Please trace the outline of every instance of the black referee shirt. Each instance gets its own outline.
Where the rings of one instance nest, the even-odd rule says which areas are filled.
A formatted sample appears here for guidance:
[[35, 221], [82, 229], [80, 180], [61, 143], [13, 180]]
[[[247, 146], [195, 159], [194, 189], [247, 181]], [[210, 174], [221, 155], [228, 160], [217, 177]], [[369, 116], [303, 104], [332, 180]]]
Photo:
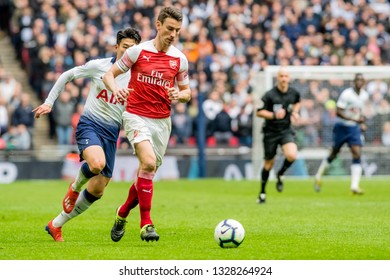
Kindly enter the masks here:
[[264, 109], [275, 113], [277, 111], [281, 108], [286, 109], [286, 116], [282, 119], [275, 119], [269, 120], [265, 119], [263, 130], [263, 132], [282, 132], [291, 129], [290, 124], [291, 126], [290, 118], [292, 110], [293, 105], [300, 102], [300, 96], [299, 92], [295, 89], [289, 86], [287, 92], [283, 93], [275, 86], [270, 90], [265, 93], [261, 99], [263, 103], [263, 107], [257, 110]]

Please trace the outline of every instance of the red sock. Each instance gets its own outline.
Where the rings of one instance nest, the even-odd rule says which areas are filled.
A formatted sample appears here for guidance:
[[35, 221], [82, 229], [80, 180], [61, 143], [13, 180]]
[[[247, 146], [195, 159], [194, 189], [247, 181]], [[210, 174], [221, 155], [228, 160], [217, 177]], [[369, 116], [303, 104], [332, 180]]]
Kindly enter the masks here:
[[150, 213], [152, 201], [153, 191], [153, 183], [152, 179], [148, 179], [140, 177], [138, 177], [137, 184], [137, 188], [138, 196], [140, 211], [141, 223], [140, 221], [141, 229], [144, 225], [148, 224], [152, 224], [151, 218], [150, 217]]
[[129, 190], [128, 195], [126, 202], [122, 205], [121, 206], [118, 212], [118, 214], [120, 217], [125, 218], [129, 215], [130, 210], [137, 206], [138, 204], [138, 195], [137, 190], [135, 186], [135, 183], [133, 183]]

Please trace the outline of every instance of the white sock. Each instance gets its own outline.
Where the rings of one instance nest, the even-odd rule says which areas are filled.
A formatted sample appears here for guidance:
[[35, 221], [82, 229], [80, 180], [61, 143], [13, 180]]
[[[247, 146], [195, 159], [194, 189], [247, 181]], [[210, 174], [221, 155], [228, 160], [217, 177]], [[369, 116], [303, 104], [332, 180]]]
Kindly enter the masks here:
[[317, 172], [315, 176], [316, 179], [319, 180], [321, 179], [326, 170], [329, 166], [330, 165], [327, 159], [323, 159]]
[[53, 220], [53, 226], [56, 227], [61, 227], [70, 220], [86, 211], [92, 204], [92, 203], [87, 200], [82, 192], [77, 199], [75, 205], [74, 209], [68, 214], [67, 214], [63, 211], [55, 218]]
[[76, 201], [75, 206], [71, 213], [70, 213], [67, 215], [71, 218], [73, 218], [79, 215], [88, 209], [92, 204], [92, 203], [87, 200], [84, 195], [85, 190], [82, 192], [81, 192], [77, 200]]
[[89, 180], [89, 178], [86, 178], [81, 169], [81, 167], [78, 172], [77, 176], [75, 180], [72, 184], [72, 189], [77, 192], [80, 192], [82, 188], [82, 186], [88, 182]]
[[354, 190], [358, 189], [362, 173], [362, 168], [361, 164], [352, 164], [351, 167], [351, 189]]
[[62, 227], [65, 223], [71, 219], [63, 210], [56, 218], [54, 218], [52, 223], [54, 227]]

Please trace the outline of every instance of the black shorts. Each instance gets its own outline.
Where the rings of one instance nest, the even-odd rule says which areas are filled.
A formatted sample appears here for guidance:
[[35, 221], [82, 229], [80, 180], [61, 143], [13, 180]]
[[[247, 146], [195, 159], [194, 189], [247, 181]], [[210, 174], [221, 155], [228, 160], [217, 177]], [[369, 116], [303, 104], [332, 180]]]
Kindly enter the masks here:
[[275, 133], [277, 132], [264, 132], [263, 136], [264, 154], [264, 159], [266, 160], [270, 160], [274, 158], [277, 152], [278, 145], [283, 145], [289, 143], [296, 143], [296, 141], [295, 132], [291, 130], [286, 130], [286, 131]]

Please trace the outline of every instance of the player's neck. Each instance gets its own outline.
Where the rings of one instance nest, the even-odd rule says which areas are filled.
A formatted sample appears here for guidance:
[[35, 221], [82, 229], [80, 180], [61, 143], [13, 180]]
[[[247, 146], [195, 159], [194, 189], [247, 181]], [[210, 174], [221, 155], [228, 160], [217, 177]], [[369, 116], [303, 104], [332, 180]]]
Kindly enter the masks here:
[[355, 91], [359, 96], [361, 89], [359, 89], [355, 87], [354, 88]]
[[279, 84], [278, 83], [277, 88], [278, 88], [280, 92], [286, 93], [288, 90], [288, 84], [287, 86], [283, 86]]
[[153, 44], [157, 51], [162, 52], [167, 52], [169, 47], [169, 45], [165, 45], [159, 41], [157, 37], [154, 39], [153, 40]]

